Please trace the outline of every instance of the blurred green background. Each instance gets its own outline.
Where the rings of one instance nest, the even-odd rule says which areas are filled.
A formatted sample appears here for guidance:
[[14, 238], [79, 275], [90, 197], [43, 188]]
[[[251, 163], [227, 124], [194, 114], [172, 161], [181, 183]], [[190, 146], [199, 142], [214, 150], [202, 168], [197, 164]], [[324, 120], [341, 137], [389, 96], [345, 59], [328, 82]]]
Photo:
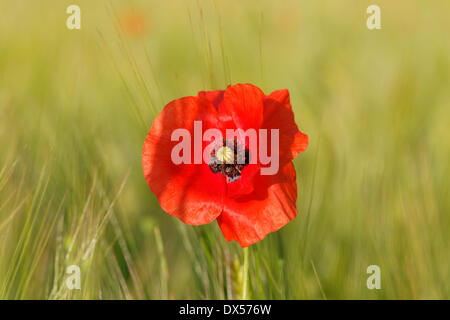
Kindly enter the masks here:
[[[269, 299], [450, 299], [450, 122], [450, 80], [449, 1], [337, 1], [199, 0], [141, 1], [97, 0], [49, 1], [1, 1], [0, 11], [0, 299], [140, 299], [241, 298], [243, 251], [236, 243], [226, 243], [216, 223], [197, 227], [187, 226], [164, 213], [143, 178], [141, 163], [142, 145], [155, 115], [171, 100], [203, 90], [222, 89], [230, 84], [251, 82], [268, 93], [277, 89], [288, 88], [299, 128], [310, 136], [310, 147], [295, 160], [299, 186], [298, 218], [250, 248], [250, 298]], [[66, 29], [66, 8], [73, 3], [81, 7], [81, 30]], [[366, 8], [373, 3], [381, 7], [382, 30], [368, 30]], [[68, 290], [66, 267], [75, 264], [81, 267], [81, 290]], [[381, 290], [369, 290], [366, 286], [368, 265], [381, 266]]]

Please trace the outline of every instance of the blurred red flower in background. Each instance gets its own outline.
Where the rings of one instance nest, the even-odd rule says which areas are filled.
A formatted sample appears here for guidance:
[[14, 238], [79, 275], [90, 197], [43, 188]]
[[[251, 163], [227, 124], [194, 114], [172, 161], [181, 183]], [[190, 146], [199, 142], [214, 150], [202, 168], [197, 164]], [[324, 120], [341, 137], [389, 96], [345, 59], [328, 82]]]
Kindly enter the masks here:
[[[169, 103], [155, 119], [144, 144], [142, 159], [144, 175], [151, 190], [155, 193], [163, 210], [190, 225], [201, 225], [217, 220], [226, 240], [238, 241], [243, 248], [261, 240], [269, 233], [279, 229], [296, 217], [297, 186], [295, 169], [292, 161], [300, 152], [305, 151], [308, 145], [308, 136], [300, 132], [295, 122], [288, 90], [278, 90], [266, 95], [258, 88], [250, 84], [236, 84], [224, 90], [201, 92], [196, 96], [180, 98]], [[200, 164], [186, 163], [175, 164], [172, 160], [172, 151], [179, 141], [172, 141], [172, 132], [180, 128], [187, 130], [191, 135], [195, 136], [194, 121], [201, 121], [203, 129], [217, 129], [226, 136], [226, 129], [256, 129], [279, 130], [279, 151], [271, 150], [272, 156], [276, 155], [279, 159], [279, 169], [276, 174], [268, 175], [261, 174], [261, 168], [268, 167], [258, 159], [252, 163], [249, 159], [257, 156], [249, 151], [249, 144], [245, 137], [231, 141], [226, 140], [218, 142], [218, 147], [213, 150], [209, 159]], [[239, 146], [243, 150], [246, 158], [243, 164], [238, 164], [234, 157]], [[232, 161], [220, 163], [216, 159], [221, 157]], [[204, 151], [208, 143], [202, 143], [200, 150]], [[192, 146], [193, 153], [196, 147]]]
[[147, 17], [136, 9], [129, 9], [122, 12], [119, 16], [119, 23], [120, 27], [125, 34], [134, 37], [141, 36], [147, 32], [148, 25], [148, 21]]

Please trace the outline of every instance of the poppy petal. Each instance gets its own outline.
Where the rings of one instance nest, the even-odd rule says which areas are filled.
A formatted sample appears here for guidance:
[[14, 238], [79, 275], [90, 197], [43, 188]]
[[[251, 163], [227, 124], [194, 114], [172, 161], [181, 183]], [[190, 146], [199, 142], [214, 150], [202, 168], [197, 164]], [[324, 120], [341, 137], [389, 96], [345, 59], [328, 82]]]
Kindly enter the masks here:
[[246, 130], [250, 128], [259, 129], [263, 118], [263, 105], [264, 93], [256, 86], [249, 84], [239, 84], [230, 86], [225, 90], [224, 97], [224, 102], [219, 109], [219, 113], [222, 118], [232, 119], [236, 128]]
[[229, 198], [225, 200], [224, 211], [217, 219], [219, 225], [227, 241], [238, 241], [242, 247], [247, 247], [263, 239], [268, 233], [273, 232], [279, 229], [296, 217], [297, 213], [296, 205], [297, 195], [296, 173], [292, 162], [288, 162], [276, 175], [270, 176], [259, 176], [255, 178], [255, 188], [252, 194], [236, 198]]
[[[194, 132], [194, 121], [202, 121], [203, 129], [213, 128], [217, 126], [217, 110], [208, 100], [196, 97], [188, 97], [171, 101], [155, 119], [144, 144], [142, 161], [145, 178], [150, 188], [156, 195], [163, 210], [169, 214], [175, 216], [187, 224], [196, 225], [210, 223], [222, 212], [224, 199], [226, 192], [226, 181], [223, 176], [213, 173], [207, 164], [179, 164], [175, 164], [171, 157], [173, 147], [180, 142], [171, 140], [172, 132], [176, 129], [183, 129], [190, 133], [191, 139], [195, 139]], [[195, 142], [190, 144], [193, 149]]]
[[209, 101], [218, 109], [220, 105], [223, 101], [224, 94], [225, 90], [215, 90], [213, 91], [201, 91], [198, 93], [198, 97], [203, 98]]
[[254, 184], [253, 180], [256, 175], [259, 175], [261, 167], [257, 164], [249, 164], [242, 169], [241, 176], [240, 178], [232, 182], [228, 182], [227, 193], [228, 197], [233, 197], [240, 196], [252, 193], [254, 189]]
[[308, 145], [308, 136], [299, 131], [294, 116], [290, 102], [289, 93], [285, 88], [284, 90], [276, 90], [264, 98], [264, 119], [261, 127], [267, 129], [279, 129], [279, 146], [280, 164], [282, 164], [293, 159], [301, 152], [305, 151]]

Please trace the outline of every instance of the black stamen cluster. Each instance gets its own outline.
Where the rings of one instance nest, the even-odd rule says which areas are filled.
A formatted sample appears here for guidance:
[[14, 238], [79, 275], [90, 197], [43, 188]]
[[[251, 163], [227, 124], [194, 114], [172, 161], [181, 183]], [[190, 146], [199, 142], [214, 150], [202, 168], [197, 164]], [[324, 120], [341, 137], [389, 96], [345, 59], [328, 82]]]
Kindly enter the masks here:
[[[228, 181], [232, 182], [240, 178], [242, 169], [249, 164], [250, 160], [250, 153], [248, 149], [245, 149], [240, 146], [236, 139], [232, 141], [228, 141], [224, 140], [222, 144], [218, 144], [216, 148], [215, 147], [211, 154], [211, 159], [209, 165], [211, 169], [214, 173], [219, 173], [223, 174], [227, 176]], [[216, 155], [217, 150], [222, 147], [227, 147], [233, 151], [234, 155], [233, 159], [234, 159], [233, 163], [225, 163], [218, 159]]]

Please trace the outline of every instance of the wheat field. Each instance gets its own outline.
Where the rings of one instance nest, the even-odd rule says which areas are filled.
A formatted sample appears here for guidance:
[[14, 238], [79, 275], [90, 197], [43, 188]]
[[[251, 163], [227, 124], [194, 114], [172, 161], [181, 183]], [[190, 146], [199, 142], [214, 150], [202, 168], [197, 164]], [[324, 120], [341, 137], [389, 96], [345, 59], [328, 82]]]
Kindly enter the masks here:
[[[196, 94], [201, 90], [224, 89], [228, 84], [253, 83], [268, 93], [277, 89], [289, 89], [297, 124], [310, 138], [309, 148], [294, 161], [298, 182], [298, 218], [249, 248], [248, 297], [258, 299], [450, 299], [450, 80], [449, 1], [380, 1], [382, 29], [368, 31], [366, 9], [372, 1], [272, 1], [177, 0], [163, 1], [126, 0], [0, 1], [0, 245], [0, 299], [242, 299], [244, 254], [239, 244], [226, 242], [216, 222], [203, 226], [188, 226], [163, 212], [143, 177], [141, 161], [142, 145], [155, 116], [173, 99]], [[81, 9], [81, 30], [68, 30], [66, 7], [76, 3]], [[381, 267], [381, 290], [369, 290], [366, 284], [369, 265]], [[67, 266], [80, 266], [81, 289], [67, 287]]]

